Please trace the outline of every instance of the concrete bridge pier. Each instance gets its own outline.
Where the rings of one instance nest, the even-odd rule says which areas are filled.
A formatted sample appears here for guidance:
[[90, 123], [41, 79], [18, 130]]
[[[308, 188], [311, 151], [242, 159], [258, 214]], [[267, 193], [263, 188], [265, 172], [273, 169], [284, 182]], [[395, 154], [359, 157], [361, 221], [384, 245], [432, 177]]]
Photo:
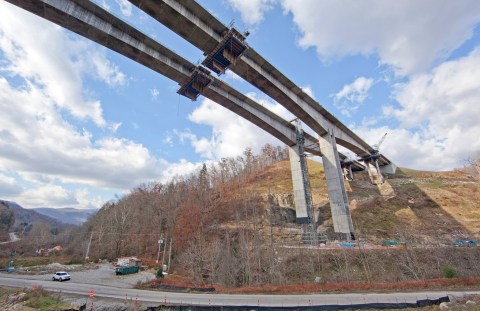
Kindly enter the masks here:
[[384, 183], [384, 179], [380, 168], [379, 166], [378, 159], [373, 160], [374, 162], [377, 174], [377, 179], [379, 184], [383, 184]]
[[348, 181], [353, 181], [354, 179], [352, 167], [351, 163], [349, 164], [343, 164], [342, 167], [344, 179]]
[[317, 226], [314, 215], [312, 203], [311, 191], [305, 152], [304, 148], [305, 140], [304, 133], [299, 122], [296, 122], [296, 145], [293, 146], [289, 146], [289, 154], [291, 169], [296, 215], [296, 220], [297, 224], [301, 224], [303, 228], [302, 238], [302, 242], [306, 244], [317, 244], [318, 240]]
[[354, 230], [348, 203], [348, 199], [345, 188], [339, 155], [337, 149], [334, 133], [330, 131], [319, 138], [319, 145], [322, 156], [329, 198], [332, 217], [336, 239], [346, 241], [355, 240]]
[[384, 183], [384, 179], [377, 159], [367, 159], [369, 160], [364, 160], [364, 161], [371, 183], [375, 185], [382, 184]]
[[295, 207], [296, 211], [296, 220], [297, 224], [307, 224], [313, 222], [313, 214], [311, 206], [309, 183], [309, 177], [304, 174], [303, 168], [305, 159], [304, 155], [300, 151], [300, 147], [297, 143], [297, 145], [289, 147], [289, 154], [293, 186]]

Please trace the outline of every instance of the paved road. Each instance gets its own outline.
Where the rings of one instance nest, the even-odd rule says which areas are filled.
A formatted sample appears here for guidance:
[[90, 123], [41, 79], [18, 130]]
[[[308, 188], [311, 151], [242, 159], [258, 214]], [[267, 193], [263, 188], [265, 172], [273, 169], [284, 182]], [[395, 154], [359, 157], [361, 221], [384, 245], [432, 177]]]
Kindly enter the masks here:
[[13, 242], [20, 240], [16, 235], [16, 233], [15, 232], [11, 232], [10, 234], [9, 232], [9, 236], [10, 240], [9, 241], [1, 242], [0, 243], [1, 244], [5, 244]]
[[10, 241], [13, 242], [20, 240], [17, 236], [15, 232], [11, 232], [10, 234], [9, 232]]
[[2, 273], [0, 276], [0, 285], [14, 287], [29, 288], [33, 286], [41, 286], [49, 290], [73, 294], [78, 294], [87, 296], [92, 289], [96, 297], [102, 297], [120, 299], [137, 299], [141, 301], [160, 305], [165, 303], [170, 304], [222, 305], [241, 306], [241, 305], [258, 306], [298, 306], [321, 305], [344, 305], [368, 303], [392, 303], [401, 302], [414, 303], [418, 300], [427, 299], [434, 299], [448, 295], [461, 296], [473, 294], [479, 295], [480, 291], [460, 292], [430, 292], [408, 293], [393, 293], [385, 294], [379, 293], [357, 294], [352, 293], [342, 294], [319, 294], [297, 295], [242, 295], [177, 293], [153, 291], [116, 287], [106, 285], [77, 283], [73, 281], [61, 282], [56, 282], [43, 280], [21, 279], [14, 276]]

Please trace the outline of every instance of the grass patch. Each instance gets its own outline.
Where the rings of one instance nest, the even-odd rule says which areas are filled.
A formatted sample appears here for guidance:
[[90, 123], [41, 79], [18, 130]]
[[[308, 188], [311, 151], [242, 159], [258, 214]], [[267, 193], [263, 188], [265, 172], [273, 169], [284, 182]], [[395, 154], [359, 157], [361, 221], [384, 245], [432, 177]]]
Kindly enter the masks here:
[[445, 187], [444, 184], [443, 180], [437, 179], [431, 179], [424, 185], [427, 187], [433, 189], [440, 189]]
[[[81, 259], [75, 259], [67, 257], [59, 256], [37, 257], [28, 257], [16, 256], [14, 259], [14, 267], [27, 267], [47, 265], [52, 263], [69, 264], [76, 264], [74, 263], [82, 264], [85, 262]], [[2, 258], [0, 261], [0, 267], [6, 267], [10, 259], [8, 258]]]
[[451, 279], [452, 278], [457, 278], [458, 276], [458, 272], [453, 267], [446, 265], [448, 266], [443, 267], [442, 270], [442, 275], [443, 277]]
[[54, 295], [40, 287], [36, 287], [29, 291], [24, 298], [26, 302], [26, 306], [42, 311], [59, 310], [68, 309], [72, 307], [60, 299], [60, 296], [54, 297]]
[[18, 289], [4, 287], [0, 287], [0, 301], [5, 299], [8, 295], [18, 292]]

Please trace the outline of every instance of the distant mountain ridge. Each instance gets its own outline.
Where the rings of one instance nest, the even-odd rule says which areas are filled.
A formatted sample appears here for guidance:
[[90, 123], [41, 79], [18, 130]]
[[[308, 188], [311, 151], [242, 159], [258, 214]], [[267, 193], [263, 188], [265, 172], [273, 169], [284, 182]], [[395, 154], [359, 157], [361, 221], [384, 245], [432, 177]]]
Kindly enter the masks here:
[[79, 226], [83, 224], [89, 217], [97, 212], [97, 209], [87, 209], [65, 208], [52, 208], [44, 207], [28, 209], [24, 208], [16, 202], [0, 200], [0, 203], [9, 208], [15, 211], [15, 222], [14, 226], [17, 226], [21, 223], [32, 223], [36, 221], [42, 221], [50, 223], [60, 222], [66, 224], [71, 224]]
[[40, 221], [48, 223], [55, 223], [57, 220], [51, 217], [42, 214], [32, 209], [26, 209], [21, 206], [15, 202], [3, 200], [0, 200], [1, 204], [14, 211], [15, 221], [13, 227], [15, 228], [19, 226], [23, 223], [26, 224], [30, 224], [35, 222]]
[[71, 224], [80, 226], [92, 215], [96, 213], [98, 209], [87, 209], [65, 208], [54, 208], [43, 207], [39, 208], [32, 208], [38, 213], [49, 217], [62, 222], [66, 224]]

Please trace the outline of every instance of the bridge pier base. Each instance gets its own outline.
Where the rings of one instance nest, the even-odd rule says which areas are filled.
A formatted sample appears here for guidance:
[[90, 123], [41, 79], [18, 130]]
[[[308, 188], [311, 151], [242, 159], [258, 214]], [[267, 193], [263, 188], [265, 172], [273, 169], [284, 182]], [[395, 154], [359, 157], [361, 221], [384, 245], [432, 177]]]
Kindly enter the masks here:
[[348, 203], [348, 199], [345, 188], [340, 160], [337, 149], [335, 137], [332, 132], [329, 132], [319, 138], [319, 145], [322, 156], [329, 198], [332, 217], [336, 239], [345, 241], [355, 240], [354, 230]]

